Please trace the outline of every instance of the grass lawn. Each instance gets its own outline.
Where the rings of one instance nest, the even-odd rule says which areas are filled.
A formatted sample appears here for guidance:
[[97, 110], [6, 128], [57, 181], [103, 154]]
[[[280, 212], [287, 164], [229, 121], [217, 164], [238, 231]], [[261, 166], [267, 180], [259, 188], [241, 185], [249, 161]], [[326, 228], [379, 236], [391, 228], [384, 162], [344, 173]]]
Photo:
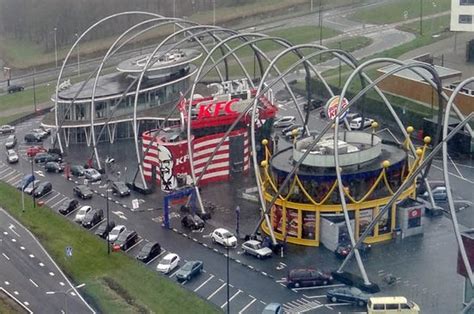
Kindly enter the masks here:
[[[379, 5], [374, 5], [358, 11], [347, 17], [349, 19], [365, 23], [378, 24], [386, 24], [398, 22], [408, 19], [416, 18], [420, 16], [420, 0], [399, 0], [397, 1], [392, 1]], [[430, 15], [450, 10], [451, 0], [422, 0], [422, 8], [423, 16]]]
[[[101, 313], [216, 313], [221, 312], [215, 306], [205, 301], [168, 279], [147, 268], [123, 253], [113, 253], [107, 257], [105, 242], [72, 222], [54, 212], [46, 206], [33, 208], [30, 199], [26, 203], [26, 210], [22, 213], [20, 193], [12, 187], [0, 182], [0, 206], [6, 209], [25, 226], [32, 231], [66, 274], [70, 277], [75, 284], [86, 283], [85, 287], [81, 289], [89, 303]], [[64, 249], [67, 245], [74, 248], [74, 256], [67, 260], [64, 255]]]
[[36, 94], [36, 104], [44, 103], [50, 101], [52, 95], [54, 91], [55, 84], [49, 84], [49, 86], [45, 85], [37, 86], [34, 92], [32, 88], [28, 88], [21, 92], [11, 94], [7, 94], [0, 96], [0, 112], [17, 108], [21, 108], [31, 106], [32, 112], [34, 107], [34, 93]]

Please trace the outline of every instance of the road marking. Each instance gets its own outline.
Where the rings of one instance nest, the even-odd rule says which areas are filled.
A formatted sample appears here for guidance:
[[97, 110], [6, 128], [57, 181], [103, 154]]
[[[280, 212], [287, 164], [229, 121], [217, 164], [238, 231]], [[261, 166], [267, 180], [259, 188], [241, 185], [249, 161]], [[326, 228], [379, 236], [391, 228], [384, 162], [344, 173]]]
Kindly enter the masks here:
[[17, 240], [14, 238], [11, 239], [12, 242], [16, 242]]
[[337, 287], [341, 287], [345, 285], [343, 284], [336, 284], [332, 285], [316, 286], [310, 287], [292, 288], [293, 291], [310, 290], [317, 289], [330, 288]]
[[325, 298], [328, 296], [326, 295], [320, 295], [314, 296], [310, 296], [303, 294], [304, 297], [309, 299], [318, 298]]
[[8, 174], [1, 176], [3, 177], [0, 177], [1, 180], [2, 178], [2, 180], [8, 177], [16, 172], [15, 170], [10, 171], [12, 172], [6, 173]]
[[46, 265], [44, 263], [40, 262], [39, 265], [40, 267], [44, 267]]
[[8, 180], [5, 182], [10, 183], [14, 182], [13, 181], [18, 179], [18, 177], [19, 177], [23, 174], [19, 173], [18, 174], [12, 177]]
[[[229, 299], [229, 303], [239, 294], [242, 292], [240, 289]], [[227, 301], [220, 307], [223, 308], [226, 306], [228, 302]]]
[[21, 250], [25, 250], [25, 247], [21, 246], [20, 247]]
[[209, 296], [208, 295], [207, 300], [209, 300], [215, 295], [223, 288], [226, 286], [226, 283], [223, 283], [222, 285]]
[[69, 198], [67, 197], [63, 197], [61, 200], [50, 206], [54, 208], [58, 205], [62, 203]]
[[332, 306], [330, 307], [334, 306], [338, 306], [351, 305], [351, 303], [330, 303], [332, 304], [328, 304], [324, 305], [327, 307]]
[[159, 254], [152, 259], [145, 264], [148, 265], [157, 259], [165, 253], [166, 253], [166, 250], [164, 249], [162, 249], [160, 253], [161, 254]]
[[30, 259], [31, 258], [32, 258], [36, 257], [32, 254], [29, 254]]
[[10, 260], [10, 258], [4, 253], [1, 254], [8, 260]]
[[62, 286], [65, 286], [65, 283], [61, 281], [61, 282], [58, 283]]
[[29, 280], [34, 286], [38, 288], [39, 287], [38, 284], [37, 284], [30, 278]]
[[10, 223], [9, 229], [19, 237], [22, 237], [14, 230], [15, 228], [15, 226], [14, 225]]
[[126, 252], [128, 252], [133, 248], [143, 241], [143, 238], [142, 238], [132, 246], [125, 251]]
[[3, 282], [6, 284], [4, 285], [8, 285], [7, 286], [11, 284], [7, 281]]
[[53, 272], [49, 272], [49, 275], [53, 277], [55, 274]]
[[6, 168], [1, 171], [0, 170], [0, 175], [1, 175], [5, 172], [12, 169], [8, 168], [7, 166]]
[[16, 295], [19, 295], [19, 292], [15, 290], [13, 293]]
[[104, 217], [103, 219], [96, 223], [95, 225], [88, 229], [88, 230], [92, 231], [97, 228], [98, 228], [98, 227], [102, 222], [106, 220]]
[[179, 267], [176, 267], [175, 271], [170, 275], [169, 274], [169, 278], [170, 278], [174, 277], [179, 269]]
[[256, 300], [256, 299], [252, 297], [254, 299], [248, 303], [242, 310], [237, 313], [240, 314], [241, 314], [253, 304]]
[[46, 204], [51, 201], [57, 197], [61, 195], [60, 193], [55, 191], [57, 194], [54, 196], [45, 201], [45, 205]]
[[199, 286], [195, 289], [194, 288], [194, 292], [196, 292], [211, 280], [215, 277], [215, 276], [211, 274], [210, 277]]

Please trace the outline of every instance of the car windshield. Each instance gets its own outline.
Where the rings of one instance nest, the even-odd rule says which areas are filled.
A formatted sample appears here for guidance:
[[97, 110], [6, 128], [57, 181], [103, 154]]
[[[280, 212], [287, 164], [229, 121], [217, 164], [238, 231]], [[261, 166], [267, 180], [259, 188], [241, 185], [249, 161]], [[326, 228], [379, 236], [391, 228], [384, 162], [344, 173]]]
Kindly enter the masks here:
[[225, 232], [222, 234], [223, 238], [226, 238], [227, 239], [232, 237], [233, 235], [229, 232]]
[[182, 268], [182, 270], [186, 271], [190, 271], [192, 268], [193, 264], [191, 263], [186, 263]]
[[85, 208], [81, 208], [78, 213], [81, 214], [85, 214], [87, 212], [88, 208], [87, 207]]
[[9, 151], [8, 154], [9, 157], [12, 157], [16, 155], [17, 154], [13, 151]]
[[119, 234], [121, 229], [119, 228], [114, 228], [111, 232], [110, 234], [114, 236], [118, 235]]
[[167, 256], [159, 263], [163, 265], [168, 265], [170, 264], [173, 257], [174, 256]]

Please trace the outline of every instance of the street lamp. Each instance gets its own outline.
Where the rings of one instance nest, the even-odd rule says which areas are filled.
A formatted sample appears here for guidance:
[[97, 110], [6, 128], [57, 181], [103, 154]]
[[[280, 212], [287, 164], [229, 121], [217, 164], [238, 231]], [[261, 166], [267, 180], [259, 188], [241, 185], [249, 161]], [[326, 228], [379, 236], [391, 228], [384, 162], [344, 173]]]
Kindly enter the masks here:
[[423, 27], [422, 23], [423, 15], [423, 0], [420, 0], [420, 35], [423, 35]]
[[[111, 180], [107, 179], [106, 194], [106, 225], [107, 231], [109, 228], [109, 222], [110, 224], [109, 215], [109, 196], [110, 186]], [[110, 255], [110, 243], [109, 236], [107, 233], [107, 254]]]
[[319, 31], [319, 44], [322, 45], [322, 34], [323, 30], [322, 29], [323, 25], [322, 18], [322, 0], [319, 0], [319, 9], [318, 13]]
[[57, 69], [58, 65], [58, 61], [57, 46], [57, 29], [55, 26], [54, 31], [54, 41], [55, 57], [55, 66]]
[[[80, 76], [80, 54], [79, 43], [77, 43], [77, 68], [78, 76]], [[80, 36], [76, 33], [75, 32], [75, 37], [77, 38]]]
[[227, 313], [230, 314], [230, 301], [229, 303], [230, 290], [229, 285], [230, 287], [229, 278], [229, 246], [226, 246], [226, 259], [227, 279], [226, 295], [227, 301]]
[[216, 15], [215, 8], [216, 0], [213, 0], [213, 26], [215, 26], [216, 22]]
[[83, 283], [76, 286], [74, 286], [69, 289], [65, 291], [47, 291], [46, 293], [47, 295], [62, 294], [64, 295], [64, 306], [65, 310], [64, 313], [67, 314], [68, 312], [67, 296], [71, 291], [75, 289], [79, 289], [85, 286], [87, 284]]

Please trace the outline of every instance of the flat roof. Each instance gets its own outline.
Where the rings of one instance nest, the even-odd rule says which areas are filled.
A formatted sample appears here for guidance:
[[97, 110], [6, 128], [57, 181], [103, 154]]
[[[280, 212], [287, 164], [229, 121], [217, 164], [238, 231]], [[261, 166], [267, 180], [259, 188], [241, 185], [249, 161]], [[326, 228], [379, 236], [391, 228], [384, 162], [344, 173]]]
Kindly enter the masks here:
[[[394, 74], [395, 76], [416, 81], [427, 81], [424, 79], [413, 71], [413, 69], [429, 78], [433, 76], [424, 68], [417, 67], [415, 68], [402, 70]], [[441, 79], [445, 79], [459, 76], [461, 78], [462, 72], [457, 70], [435, 65], [434, 67], [438, 74]], [[401, 66], [399, 65], [393, 64], [378, 69], [378, 71], [383, 73], [387, 73]], [[411, 63], [420, 63], [429, 64], [427, 63], [411, 59], [403, 61], [408, 64]]]
[[[183, 67], [197, 59], [201, 57], [202, 53], [196, 50], [192, 49], [181, 49], [175, 50], [166, 53], [159, 58], [158, 57], [163, 53], [160, 51], [158, 51], [153, 58], [151, 66], [148, 68], [147, 72], [151, 72], [159, 70], [170, 69], [178, 67]], [[151, 56], [151, 54], [145, 54], [147, 55], [142, 55], [122, 61], [117, 67], [117, 70], [121, 72], [132, 73], [142, 72]]]

